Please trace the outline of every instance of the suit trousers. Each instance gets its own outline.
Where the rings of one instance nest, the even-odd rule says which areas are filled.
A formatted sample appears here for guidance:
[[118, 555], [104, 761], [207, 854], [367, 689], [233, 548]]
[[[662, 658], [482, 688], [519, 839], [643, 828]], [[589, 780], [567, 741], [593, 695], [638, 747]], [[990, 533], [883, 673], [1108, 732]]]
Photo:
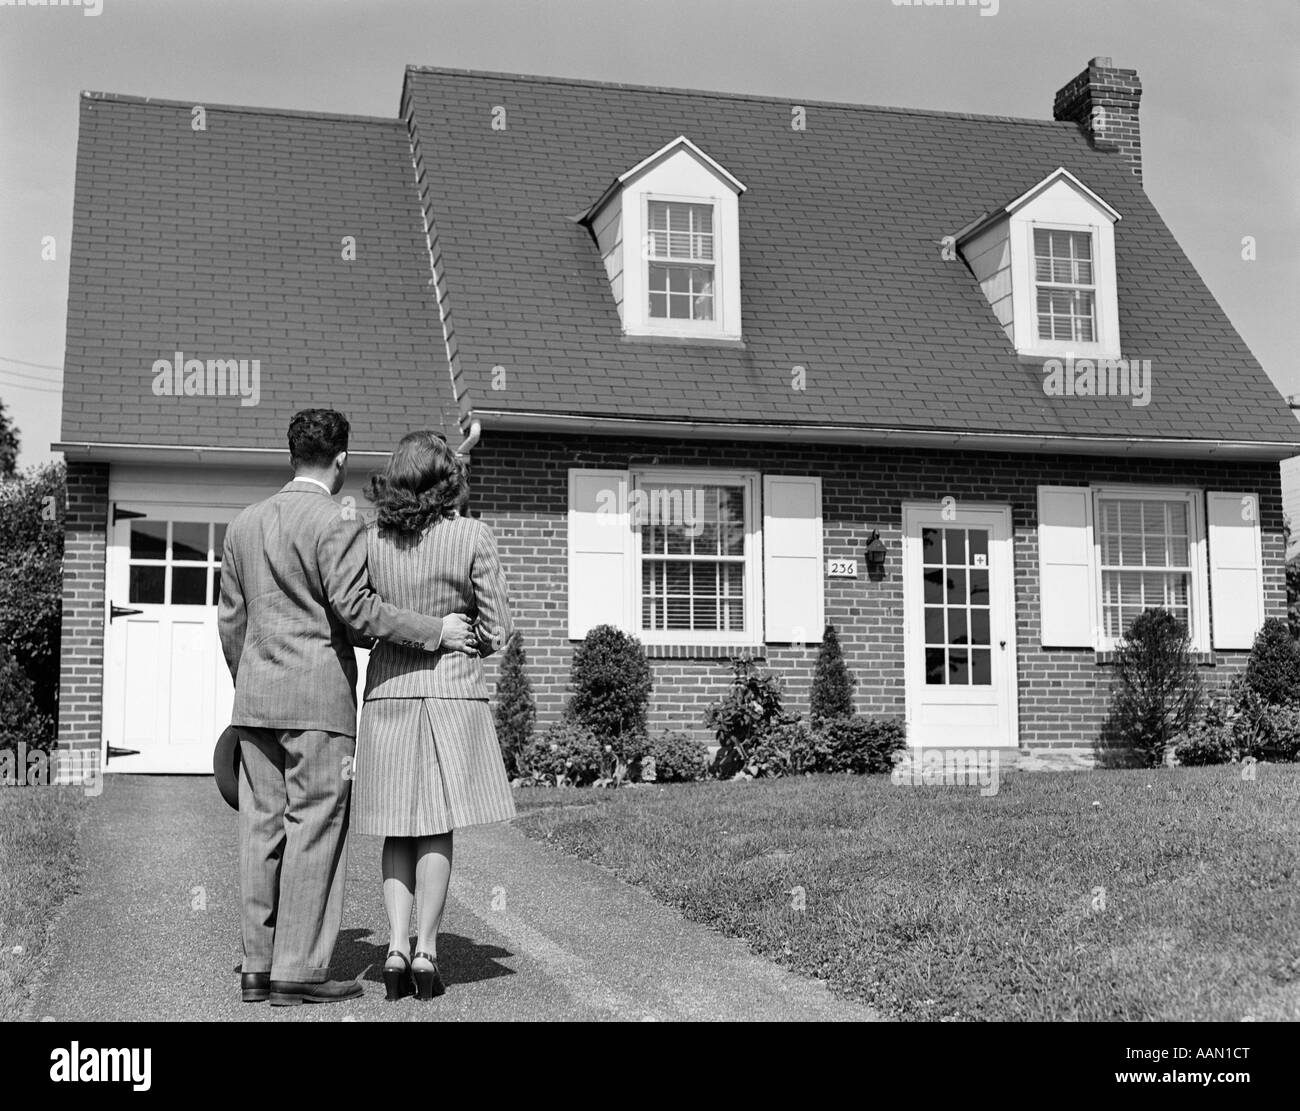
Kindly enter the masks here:
[[286, 730], [240, 727], [239, 830], [244, 972], [269, 972], [273, 980], [309, 982], [326, 981], [343, 911], [355, 737], [316, 730]]

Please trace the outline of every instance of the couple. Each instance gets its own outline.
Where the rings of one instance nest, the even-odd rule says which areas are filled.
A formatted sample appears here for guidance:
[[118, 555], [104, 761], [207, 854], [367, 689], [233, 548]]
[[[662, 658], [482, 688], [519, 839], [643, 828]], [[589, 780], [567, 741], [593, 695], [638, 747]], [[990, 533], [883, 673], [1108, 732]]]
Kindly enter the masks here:
[[[454, 828], [511, 819], [516, 813], [495, 736], [480, 657], [501, 648], [512, 632], [506, 585], [490, 529], [459, 512], [468, 500], [466, 468], [440, 435], [421, 431], [406, 434], [366, 492], [377, 508], [377, 522], [366, 529], [353, 508], [333, 502], [346, 478], [349, 425], [342, 413], [312, 408], [294, 415], [287, 436], [295, 478], [273, 496], [242, 511], [226, 531], [222, 567], [218, 630], [235, 689], [232, 723], [240, 735], [239, 829], [244, 1001], [286, 1005], [333, 1002], [360, 996], [360, 983], [326, 978], [342, 917], [351, 802], [358, 833], [383, 836], [383, 894], [391, 935], [383, 974], [390, 1001], [411, 993], [427, 1000], [445, 990], [437, 966], [437, 935], [450, 879]], [[374, 642], [358, 730], [354, 647]], [[408, 933], [413, 902], [419, 903], [416, 953], [409, 955]]]

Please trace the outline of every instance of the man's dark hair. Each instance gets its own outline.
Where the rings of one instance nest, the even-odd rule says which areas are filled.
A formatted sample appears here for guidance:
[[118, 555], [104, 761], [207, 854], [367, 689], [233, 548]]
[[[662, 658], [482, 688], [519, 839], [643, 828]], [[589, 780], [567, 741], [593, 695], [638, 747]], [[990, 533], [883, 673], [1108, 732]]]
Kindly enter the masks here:
[[325, 466], [338, 454], [348, 449], [350, 424], [344, 415], [331, 409], [305, 409], [294, 414], [289, 427], [288, 439], [291, 461], [294, 465]]

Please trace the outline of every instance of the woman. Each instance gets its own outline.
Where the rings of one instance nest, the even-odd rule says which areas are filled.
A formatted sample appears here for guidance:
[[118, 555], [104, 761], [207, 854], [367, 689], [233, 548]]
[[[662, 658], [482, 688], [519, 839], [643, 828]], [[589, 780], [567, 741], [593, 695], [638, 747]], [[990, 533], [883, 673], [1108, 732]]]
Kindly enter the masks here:
[[[384, 900], [390, 928], [390, 950], [383, 969], [388, 1000], [400, 999], [414, 985], [418, 999], [429, 999], [445, 991], [437, 966], [437, 936], [451, 873], [453, 829], [511, 819], [516, 812], [498, 746], [480, 657], [502, 647], [513, 631], [506, 586], [492, 533], [484, 523], [458, 514], [468, 497], [465, 468], [440, 435], [418, 430], [402, 437], [383, 472], [372, 476], [366, 495], [379, 509], [368, 534], [369, 574], [375, 590], [389, 603], [427, 614], [466, 613], [474, 628], [476, 644], [467, 651], [425, 651], [382, 641], [371, 653], [357, 741], [352, 820], [358, 833], [385, 836], [382, 858]], [[408, 933], [413, 897], [417, 905], [418, 929], [415, 956], [408, 957]]]

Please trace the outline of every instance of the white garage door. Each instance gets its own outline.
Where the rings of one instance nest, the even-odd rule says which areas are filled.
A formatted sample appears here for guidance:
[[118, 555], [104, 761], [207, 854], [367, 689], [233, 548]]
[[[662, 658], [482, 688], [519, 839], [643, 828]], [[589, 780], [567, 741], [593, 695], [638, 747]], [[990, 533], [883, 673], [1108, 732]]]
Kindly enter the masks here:
[[217, 607], [220, 585], [220, 560], [225, 529], [238, 510], [120, 502], [115, 505], [107, 570], [110, 614], [106, 661], [104, 734], [108, 749], [107, 770], [141, 772], [209, 772], [216, 735], [229, 723], [233, 692], [217, 636]]
[[[105, 643], [103, 736], [109, 773], [211, 773], [215, 738], [229, 724], [234, 691], [219, 643], [217, 627], [221, 556], [226, 526], [245, 506], [274, 493], [288, 477], [281, 472], [251, 474], [227, 471], [177, 468], [164, 477], [151, 468], [115, 466], [110, 493], [106, 586], [110, 612]], [[344, 490], [366, 515], [358, 478]], [[363, 690], [368, 652], [358, 650], [359, 690]]]

